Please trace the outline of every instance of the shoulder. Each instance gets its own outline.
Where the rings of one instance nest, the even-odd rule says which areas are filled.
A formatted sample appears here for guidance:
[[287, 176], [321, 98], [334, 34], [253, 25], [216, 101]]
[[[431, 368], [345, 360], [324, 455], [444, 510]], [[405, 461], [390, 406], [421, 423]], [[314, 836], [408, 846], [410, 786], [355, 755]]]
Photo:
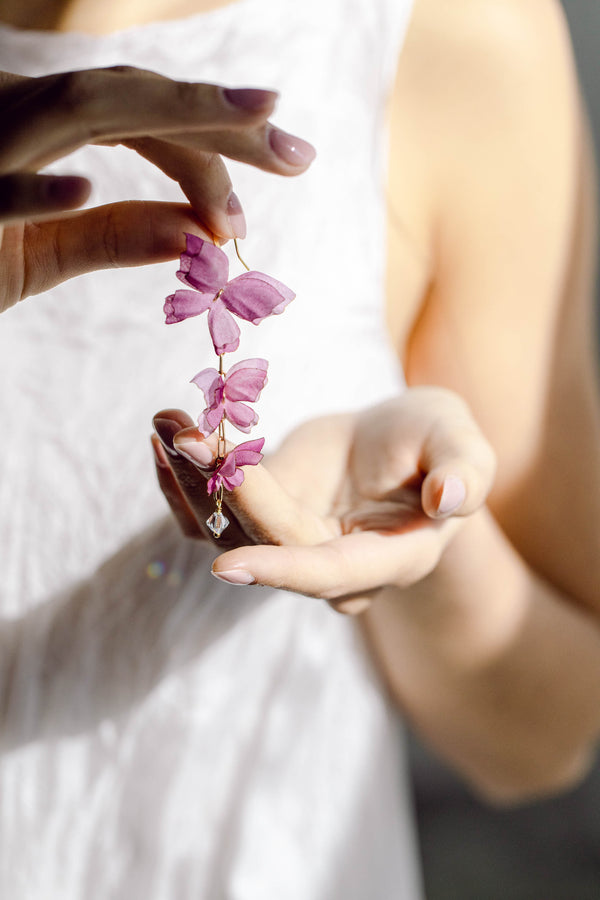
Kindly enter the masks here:
[[[538, 190], [556, 179], [555, 191], [569, 192], [581, 135], [581, 115], [578, 86], [568, 30], [559, 0], [429, 0], [416, 0], [413, 16], [400, 62], [391, 104], [391, 141], [390, 196], [392, 204], [411, 202], [420, 242], [431, 245], [435, 232], [450, 209], [455, 222], [456, 206], [480, 199], [479, 209], [491, 199], [497, 202], [503, 187], [532, 176], [526, 191]], [[500, 214], [503, 204], [494, 202], [494, 207]]]
[[553, 56], [558, 63], [569, 46], [569, 36], [560, 0], [451, 0], [416, 0], [407, 41], [407, 55], [415, 62], [417, 58], [423, 66], [432, 67], [440, 74], [450, 74], [447, 69], [449, 64], [458, 76], [471, 66], [476, 66], [480, 74], [491, 74], [500, 71], [508, 76], [534, 72], [541, 62], [548, 62]]
[[406, 102], [408, 93], [412, 92], [421, 125], [438, 130], [448, 124], [450, 135], [467, 138], [488, 131], [493, 135], [508, 125], [520, 124], [519, 119], [553, 115], [569, 115], [577, 90], [568, 29], [558, 0], [451, 0], [417, 0], [399, 70], [400, 102]]

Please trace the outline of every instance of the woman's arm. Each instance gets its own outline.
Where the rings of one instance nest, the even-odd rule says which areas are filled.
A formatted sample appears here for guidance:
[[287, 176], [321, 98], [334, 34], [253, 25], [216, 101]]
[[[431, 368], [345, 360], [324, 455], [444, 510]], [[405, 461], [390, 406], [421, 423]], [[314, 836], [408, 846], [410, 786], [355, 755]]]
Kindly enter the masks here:
[[[485, 792], [500, 799], [538, 793], [562, 785], [581, 772], [600, 727], [600, 423], [593, 341], [591, 274], [593, 181], [566, 26], [553, 0], [460, 0], [452, 5], [423, 0], [417, 7], [394, 98], [391, 191], [394, 218], [406, 222], [427, 289], [425, 302], [409, 322], [392, 306], [389, 314], [410, 384], [436, 383], [455, 389], [467, 400], [498, 456], [497, 479], [486, 510], [475, 515], [459, 532], [434, 573], [408, 591], [389, 593], [368, 612], [365, 624], [394, 694], [437, 748]], [[395, 240], [406, 242], [397, 230], [389, 256], [392, 303], [403, 303]]]

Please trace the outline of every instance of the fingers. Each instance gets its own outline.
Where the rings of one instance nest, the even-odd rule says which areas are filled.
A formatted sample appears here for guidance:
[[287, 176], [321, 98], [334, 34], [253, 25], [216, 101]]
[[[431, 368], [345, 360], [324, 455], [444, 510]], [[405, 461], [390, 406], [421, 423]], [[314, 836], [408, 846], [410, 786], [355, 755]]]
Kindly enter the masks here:
[[24, 251], [27, 262], [21, 296], [13, 298], [13, 302], [44, 291], [72, 277], [100, 269], [127, 266], [135, 266], [174, 259], [185, 249], [184, 231], [211, 238], [200, 226], [191, 209], [184, 204], [129, 201], [95, 208], [71, 214], [51, 221], [39, 223], [34, 227], [26, 225], [24, 233]]
[[368, 499], [411, 502], [410, 497], [419, 491], [422, 508], [432, 518], [471, 514], [484, 502], [492, 483], [495, 471], [495, 456], [489, 444], [475, 422], [466, 403], [453, 392], [441, 388], [425, 387], [410, 387], [399, 397], [375, 408], [362, 416], [357, 429], [351, 467], [364, 497]]
[[475, 423], [464, 403], [463, 416], [454, 415], [451, 411], [439, 418], [425, 442], [420, 464], [427, 473], [422, 486], [421, 494], [423, 510], [430, 516], [441, 517], [452, 515], [469, 516], [484, 504], [493, 482], [496, 468], [496, 459], [492, 448]]
[[273, 109], [277, 95], [273, 92], [254, 89], [227, 89], [214, 84], [178, 82], [145, 70], [119, 66], [105, 69], [94, 69], [56, 74], [12, 83], [2, 88], [3, 140], [0, 149], [0, 168], [6, 172], [39, 167], [86, 143], [106, 141], [131, 137], [245, 127], [266, 121]]
[[[213, 84], [177, 82], [148, 71], [123, 66], [106, 69], [94, 69], [33, 78], [13, 78], [1, 84], [0, 98], [3, 118], [3, 140], [0, 146], [0, 171], [10, 174], [18, 171], [35, 170], [87, 143], [122, 143], [133, 146], [150, 159], [162, 152], [149, 144], [150, 139], [162, 139], [163, 144], [188, 150], [186, 164], [193, 163], [187, 178], [188, 188], [193, 179], [194, 166], [207, 167], [198, 153], [222, 154], [282, 175], [295, 175], [305, 170], [316, 154], [311, 145], [268, 124], [277, 96], [273, 91], [251, 88], [226, 88]], [[164, 170], [182, 167], [167, 159]]]
[[157, 478], [160, 487], [183, 534], [188, 537], [195, 538], [202, 538], [203, 536], [195, 517], [184, 496], [171, 469], [166, 452], [156, 434], [150, 437], [155, 459]]
[[385, 585], [409, 586], [429, 574], [438, 562], [442, 552], [457, 526], [456, 522], [434, 522], [430, 520], [425, 527], [399, 536], [385, 535], [367, 531], [340, 536], [315, 546], [262, 546], [239, 548], [218, 556], [213, 565], [213, 575], [232, 584], [259, 584], [296, 592], [335, 603], [350, 598], [366, 597]]
[[206, 153], [153, 139], [145, 139], [127, 143], [130, 147], [162, 170], [166, 175], [179, 183], [199, 220], [210, 234], [224, 239], [237, 238], [243, 239], [246, 235], [246, 222], [240, 201], [233, 191], [231, 181], [225, 165], [218, 154]]
[[[244, 467], [244, 481], [240, 487], [227, 494], [227, 505], [246, 536], [246, 542], [285, 544], [310, 544], [328, 539], [340, 531], [333, 519], [323, 519], [291, 497], [264, 465]], [[175, 434], [174, 448], [193, 465], [198, 467], [206, 480], [213, 470], [217, 451], [217, 438], [214, 434], [204, 440], [197, 428], [190, 428]], [[193, 496], [186, 492], [186, 496], [193, 509], [198, 508], [197, 516], [205, 514], [206, 490], [195, 492]]]
[[[198, 133], [190, 132], [162, 137], [171, 143], [221, 154], [232, 159], [251, 164], [267, 171], [283, 175], [297, 175], [306, 169], [315, 158], [316, 152], [311, 144], [267, 123], [242, 129], [211, 130]], [[124, 141], [128, 146], [130, 141]]]
[[[206, 478], [199, 472], [197, 466], [191, 463], [174, 448], [174, 437], [181, 431], [191, 429], [192, 421], [186, 413], [180, 410], [168, 409], [157, 413], [153, 420], [155, 431], [164, 452], [163, 461], [168, 462], [169, 472], [158, 473], [159, 483], [185, 535], [205, 538], [212, 540], [213, 536], [206, 524], [207, 520], [215, 510], [214, 499], [208, 495]], [[247, 543], [247, 538], [239, 526], [233, 514], [228, 509], [224, 511], [230, 523], [226, 531], [219, 541], [225, 548]], [[187, 512], [195, 524], [195, 534], [193, 528], [189, 528], [190, 521]], [[181, 515], [181, 509], [188, 510]]]
[[87, 179], [75, 176], [65, 176], [59, 177], [24, 173], [0, 177], [0, 223], [33, 218], [39, 216], [46, 216], [81, 206], [88, 198], [91, 186]]
[[246, 224], [240, 201], [234, 193], [226, 167], [220, 157], [222, 155], [280, 175], [296, 175], [305, 170], [315, 157], [315, 152], [311, 145], [270, 125], [257, 127], [175, 135], [170, 135], [168, 139], [147, 138], [127, 139], [123, 143], [157, 166], [171, 178], [179, 183], [199, 219], [211, 233], [223, 238], [245, 238]]

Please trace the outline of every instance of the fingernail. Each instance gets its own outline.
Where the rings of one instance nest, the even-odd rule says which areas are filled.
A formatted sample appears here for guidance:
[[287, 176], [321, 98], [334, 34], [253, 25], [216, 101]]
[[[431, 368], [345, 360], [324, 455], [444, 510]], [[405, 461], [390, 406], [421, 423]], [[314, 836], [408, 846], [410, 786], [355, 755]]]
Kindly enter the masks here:
[[247, 111], [258, 111], [274, 103], [278, 96], [276, 92], [268, 90], [249, 88], [234, 89], [224, 88], [223, 95], [228, 102], [239, 109]]
[[161, 442], [154, 437], [151, 440], [151, 444], [153, 449], [156, 465], [161, 468], [166, 469], [170, 469], [165, 450]]
[[178, 454], [174, 447], [173, 439], [176, 434], [182, 430], [182, 426], [173, 420], [159, 417], [154, 417], [153, 423], [156, 433], [168, 455], [172, 458], [177, 458]]
[[206, 444], [201, 441], [188, 440], [179, 442], [174, 445], [177, 453], [202, 468], [211, 468], [214, 462], [214, 453]]
[[61, 206], [78, 206], [84, 203], [90, 194], [91, 186], [89, 181], [85, 178], [77, 176], [48, 176], [43, 183], [43, 189], [47, 199]]
[[241, 239], [245, 239], [247, 232], [247, 228], [244, 213], [239, 199], [235, 193], [231, 192], [227, 201], [226, 214], [234, 237]]
[[438, 505], [437, 511], [439, 515], [448, 515], [454, 512], [461, 507], [466, 497], [466, 489], [462, 480], [455, 476], [447, 476], [444, 481], [442, 493]]
[[272, 149], [283, 161], [293, 166], [305, 166], [312, 162], [316, 155], [316, 151], [312, 145], [301, 139], [275, 128], [272, 128], [269, 135], [269, 142]]
[[367, 599], [354, 599], [352, 600], [343, 601], [334, 605], [336, 611], [347, 615], [354, 616], [358, 615], [367, 610], [371, 605], [371, 601]]
[[235, 569], [217, 572], [213, 569], [211, 572], [214, 577], [229, 584], [236, 585], [246, 585], [255, 584], [256, 580], [250, 573], [243, 569]]

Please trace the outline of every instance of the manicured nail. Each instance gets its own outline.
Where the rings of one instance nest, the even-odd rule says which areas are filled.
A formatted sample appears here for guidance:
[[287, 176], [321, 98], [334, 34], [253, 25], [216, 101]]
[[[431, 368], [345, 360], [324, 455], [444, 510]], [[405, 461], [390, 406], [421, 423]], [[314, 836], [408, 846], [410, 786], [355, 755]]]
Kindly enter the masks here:
[[201, 441], [187, 440], [186, 441], [176, 442], [174, 446], [178, 454], [182, 456], [202, 468], [211, 468], [214, 462], [214, 453], [206, 444]]
[[179, 423], [167, 418], [155, 417], [153, 423], [156, 433], [168, 455], [172, 458], [177, 458], [178, 454], [174, 447], [173, 439], [176, 434], [183, 429]]
[[226, 212], [233, 236], [240, 239], [245, 239], [247, 232], [247, 228], [244, 213], [239, 199], [235, 193], [231, 192], [228, 198], [227, 203]]
[[68, 207], [81, 205], [86, 201], [90, 193], [91, 187], [90, 182], [85, 178], [77, 176], [47, 176], [42, 183], [45, 196], [50, 201], [60, 206]]
[[339, 602], [335, 607], [337, 611], [347, 615], [354, 616], [358, 615], [367, 610], [371, 605], [371, 601], [367, 599], [356, 599]]
[[278, 95], [275, 91], [250, 88], [235, 89], [223, 88], [223, 94], [228, 102], [239, 109], [250, 112], [262, 109], [273, 103], [277, 99]]
[[293, 166], [305, 166], [312, 162], [316, 155], [316, 151], [312, 145], [301, 139], [275, 128], [272, 128], [269, 135], [269, 142], [272, 149], [283, 161]]
[[157, 466], [164, 469], [168, 469], [170, 468], [165, 450], [162, 444], [154, 435], [151, 441], [151, 443], [154, 453], [155, 461]]
[[459, 509], [462, 505], [466, 497], [466, 489], [462, 480], [455, 476], [447, 476], [444, 481], [442, 493], [440, 499], [437, 510], [439, 515], [449, 515]]
[[243, 569], [235, 569], [217, 572], [213, 569], [211, 571], [213, 576], [220, 580], [233, 585], [246, 585], [255, 584], [256, 580], [250, 573]]

